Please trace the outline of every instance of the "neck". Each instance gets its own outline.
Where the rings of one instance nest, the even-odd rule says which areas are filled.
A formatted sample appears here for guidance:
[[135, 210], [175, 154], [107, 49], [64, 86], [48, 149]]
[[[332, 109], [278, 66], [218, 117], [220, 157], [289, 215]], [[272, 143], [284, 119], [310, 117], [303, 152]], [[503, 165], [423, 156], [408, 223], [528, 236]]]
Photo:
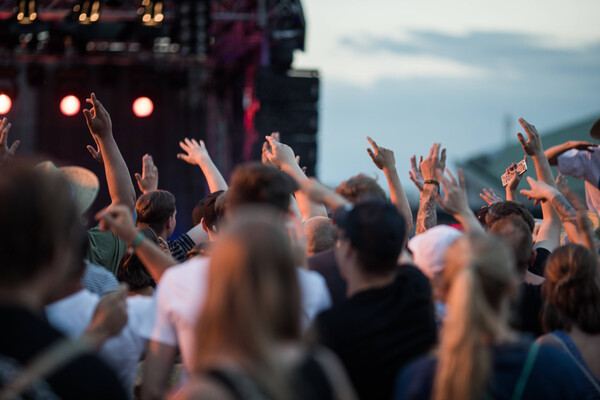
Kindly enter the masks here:
[[379, 275], [366, 274], [361, 272], [356, 266], [354, 269], [355, 273], [351, 274], [347, 281], [348, 284], [347, 289], [347, 297], [351, 297], [356, 294], [363, 291], [380, 288], [387, 286], [393, 282], [397, 271], [393, 270], [387, 273]]

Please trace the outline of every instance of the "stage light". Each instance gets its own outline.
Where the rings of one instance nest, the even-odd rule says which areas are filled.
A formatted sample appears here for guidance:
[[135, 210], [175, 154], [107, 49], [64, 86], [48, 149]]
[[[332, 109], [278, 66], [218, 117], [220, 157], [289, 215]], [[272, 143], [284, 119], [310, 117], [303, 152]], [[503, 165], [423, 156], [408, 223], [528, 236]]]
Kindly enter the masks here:
[[142, 24], [146, 26], [150, 26], [157, 27], [161, 25], [164, 19], [163, 2], [162, 0], [142, 0], [141, 6], [138, 10], [138, 14], [142, 16]]
[[12, 105], [12, 101], [10, 97], [3, 93], [1, 94], [0, 95], [0, 115], [7, 114], [10, 110]]
[[147, 97], [139, 97], [134, 101], [133, 106], [133, 110], [134, 114], [138, 117], [146, 117], [152, 114], [153, 110], [153, 102]]
[[96, 22], [99, 20], [101, 4], [101, 0], [80, 0], [73, 5], [72, 12], [73, 18], [81, 24], [84, 25], [88, 25]]
[[60, 109], [63, 114], [67, 116], [72, 116], [78, 113], [80, 109], [80, 102], [76, 97], [72, 95], [68, 95], [63, 98], [60, 103]]
[[17, 5], [15, 9], [16, 17], [19, 24], [30, 24], [37, 19], [37, 0], [18, 0]]

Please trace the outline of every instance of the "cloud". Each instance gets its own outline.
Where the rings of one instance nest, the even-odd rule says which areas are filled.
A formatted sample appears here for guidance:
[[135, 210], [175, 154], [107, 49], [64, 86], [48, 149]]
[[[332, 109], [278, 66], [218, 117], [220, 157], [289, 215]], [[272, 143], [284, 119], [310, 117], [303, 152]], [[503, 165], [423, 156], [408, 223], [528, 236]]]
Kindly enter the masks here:
[[361, 54], [386, 54], [404, 57], [427, 56], [449, 61], [472, 68], [484, 69], [489, 75], [509, 79], [543, 79], [560, 74], [561, 79], [573, 80], [590, 79], [596, 82], [600, 81], [600, 42], [576, 47], [553, 47], [551, 38], [543, 36], [520, 33], [474, 31], [464, 35], [451, 35], [434, 31], [410, 31], [407, 40], [402, 40], [386, 37], [367, 35], [360, 37], [342, 37], [338, 43], [348, 49]]

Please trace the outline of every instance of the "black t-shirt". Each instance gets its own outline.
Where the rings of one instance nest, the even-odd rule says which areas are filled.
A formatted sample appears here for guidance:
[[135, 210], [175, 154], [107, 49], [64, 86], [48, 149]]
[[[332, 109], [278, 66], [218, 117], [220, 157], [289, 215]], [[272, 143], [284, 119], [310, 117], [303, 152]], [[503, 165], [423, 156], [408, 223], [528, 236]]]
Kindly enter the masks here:
[[334, 351], [340, 357], [361, 399], [387, 399], [391, 398], [394, 379], [399, 369], [412, 359], [427, 352], [436, 343], [436, 327], [432, 302], [431, 288], [428, 280], [417, 268], [407, 265], [399, 266], [397, 277], [393, 283], [385, 287], [359, 292], [341, 304], [320, 314], [315, 321], [316, 332], [321, 343]]
[[536, 256], [533, 264], [528, 267], [529, 272], [539, 276], [544, 276], [545, 269], [546, 263], [551, 253], [548, 249], [542, 248], [535, 248]]
[[524, 333], [529, 333], [537, 337], [543, 334], [541, 319], [542, 301], [541, 285], [536, 285], [525, 283], [521, 283], [518, 288], [518, 294], [516, 299], [511, 306], [511, 310], [510, 325], [515, 329]]
[[[97, 356], [86, 354], [78, 357], [57, 371], [48, 376], [44, 377], [55, 393], [63, 399], [128, 399], [115, 373], [103, 362]], [[0, 317], [3, 327], [0, 331], [0, 354], [7, 356], [15, 360], [24, 367], [42, 351], [64, 338], [62, 334], [51, 327], [43, 320], [26, 309], [16, 306], [0, 305]]]
[[317, 272], [323, 276], [325, 280], [331, 296], [333, 307], [343, 302], [347, 299], [346, 292], [347, 286], [345, 281], [341, 276], [339, 272], [333, 249], [330, 249], [316, 254], [308, 258], [309, 269]]

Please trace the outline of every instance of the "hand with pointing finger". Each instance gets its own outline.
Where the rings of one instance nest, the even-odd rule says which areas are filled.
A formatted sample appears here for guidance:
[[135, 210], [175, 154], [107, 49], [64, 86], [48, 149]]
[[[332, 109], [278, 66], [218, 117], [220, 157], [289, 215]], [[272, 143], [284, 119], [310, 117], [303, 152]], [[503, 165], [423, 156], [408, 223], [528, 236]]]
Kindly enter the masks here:
[[395, 159], [393, 150], [378, 146], [374, 140], [367, 136], [367, 140], [368, 140], [374, 149], [367, 148], [367, 152], [377, 167], [382, 170], [386, 168], [389, 169], [395, 168]]

